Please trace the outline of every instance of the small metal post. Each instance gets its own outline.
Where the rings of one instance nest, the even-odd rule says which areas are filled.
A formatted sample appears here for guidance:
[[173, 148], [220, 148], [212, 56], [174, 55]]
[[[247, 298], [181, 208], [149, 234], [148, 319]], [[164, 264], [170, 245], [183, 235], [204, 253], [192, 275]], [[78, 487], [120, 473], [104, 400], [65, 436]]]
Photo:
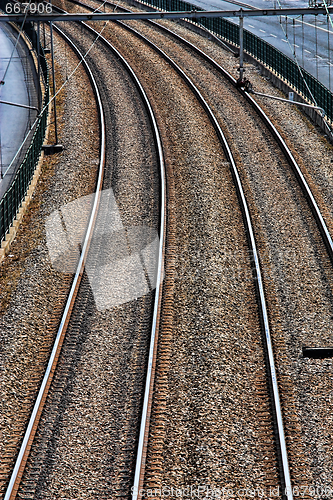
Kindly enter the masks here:
[[317, 15], [315, 15], [315, 37], [316, 55], [316, 77], [318, 81], [318, 47], [317, 30]]
[[329, 16], [327, 16], [328, 37], [328, 62], [329, 80], [329, 87], [328, 87], [330, 91], [332, 90], [331, 87], [331, 62], [330, 45], [330, 27]]
[[[38, 70], [38, 82], [40, 82], [41, 77], [41, 73], [40, 54], [40, 23], [38, 20], [37, 25], [37, 52]], [[42, 100], [41, 97], [41, 92], [39, 92], [39, 99], [38, 97], [39, 104], [40, 109]]]
[[244, 59], [243, 46], [243, 35], [244, 29], [243, 31], [244, 19], [242, 13], [239, 19], [239, 55], [240, 61], [239, 66], [240, 80], [243, 80], [243, 74], [245, 70], [244, 71], [243, 64]]
[[302, 45], [301, 43], [302, 47], [302, 66], [304, 69], [304, 16], [302, 13]]
[[53, 101], [54, 113], [55, 135], [55, 144], [58, 144], [58, 137], [57, 122], [56, 101], [56, 96], [55, 98], [56, 92], [55, 72], [54, 65], [54, 55], [53, 34], [53, 26], [51, 21], [50, 24], [50, 29], [51, 49], [52, 73], [53, 91], [54, 97]]

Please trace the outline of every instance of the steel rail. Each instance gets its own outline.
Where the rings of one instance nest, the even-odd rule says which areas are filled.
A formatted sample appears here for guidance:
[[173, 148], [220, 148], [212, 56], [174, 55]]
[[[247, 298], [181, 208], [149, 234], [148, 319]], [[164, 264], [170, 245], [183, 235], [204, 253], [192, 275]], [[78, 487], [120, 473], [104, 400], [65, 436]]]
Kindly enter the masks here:
[[[136, 75], [128, 63], [121, 55], [108, 41], [92, 28], [84, 23], [85, 27], [99, 36], [100, 40], [114, 52], [130, 74], [142, 98], [147, 111], [153, 132], [160, 170], [161, 183], [160, 192], [160, 229], [159, 252], [157, 266], [156, 289], [151, 333], [147, 367], [144, 398], [140, 426], [136, 464], [135, 481], [138, 485], [143, 482], [143, 473], [147, 450], [149, 426], [156, 361], [159, 322], [161, 305], [165, 246], [166, 222], [166, 188], [163, 150], [157, 123], [153, 111], [147, 96]], [[71, 290], [51, 355], [56, 360], [51, 363], [51, 357], [49, 362], [19, 454], [4, 500], [14, 500], [17, 492], [41, 413], [42, 409], [40, 405], [44, 405], [55, 369], [55, 365], [58, 358], [68, 322], [67, 316], [71, 313], [76, 293], [78, 286], [75, 282], [82, 275], [88, 247], [87, 241], [91, 239], [91, 233], [89, 238], [86, 236], [81, 256]], [[97, 92], [99, 105], [102, 105], [97, 85], [87, 64], [79, 50], [67, 36], [58, 28], [54, 25], [55, 29], [71, 44], [88, 70], [89, 76], [94, 80], [94, 87]], [[104, 132], [103, 137], [103, 159], [99, 164], [104, 166], [105, 128], [103, 113], [101, 113], [101, 128]], [[94, 219], [96, 215], [96, 196], [92, 211], [91, 222], [94, 212]], [[102, 176], [100, 172], [97, 186], [101, 189]], [[90, 223], [88, 229], [92, 230], [93, 223]]]
[[224, 18], [235, 17], [244, 18], [242, 17], [277, 16], [321, 15], [326, 16], [328, 12], [333, 14], [333, 7], [324, 8], [318, 7], [316, 8], [292, 8], [268, 9], [230, 10], [211, 10], [173, 11], [141, 12], [135, 13], [131, 12], [123, 14], [112, 13], [72, 14], [67, 13], [58, 15], [56, 14], [27, 14], [28, 10], [25, 14], [18, 13], [10, 14], [0, 14], [0, 22], [23, 22], [26, 16], [27, 21], [38, 21], [42, 22], [53, 21], [68, 21], [72, 22], [92, 20], [97, 21], [135, 19], [180, 19], [185, 18], [189, 19], [212, 18], [222, 17]]
[[[316, 221], [331, 261], [333, 265], [333, 241], [320, 210], [311, 190], [294, 157], [287, 145], [278, 131], [261, 107], [249, 93], [239, 88], [240, 93], [244, 96], [267, 126], [278, 143], [294, 173], [309, 204], [311, 210]], [[213, 59], [190, 42], [159, 23], [151, 20], [149, 22], [178, 40], [198, 54], [224, 76], [232, 85], [236, 87], [236, 80], [228, 71], [223, 68]], [[79, 0], [71, 0], [78, 4], [85, 5]], [[107, 0], [104, 2], [106, 5], [115, 6]], [[323, 108], [317, 108], [320, 110]], [[123, 8], [123, 10], [128, 10]]]
[[[258, 252], [248, 206], [237, 167], [230, 148], [217, 119], [206, 101], [201, 94], [199, 90], [192, 81], [172, 59], [152, 42], [134, 29], [120, 22], [121, 25], [141, 39], [163, 57], [175, 70], [186, 83], [195, 95], [209, 117], [220, 141], [228, 161], [230, 165], [241, 209], [249, 247], [252, 258], [252, 269], [256, 285], [260, 317], [264, 335], [269, 361], [269, 370], [273, 394], [274, 410], [277, 424], [279, 441], [278, 443], [282, 460], [283, 476], [281, 481], [282, 485], [282, 490], [286, 493], [285, 497], [289, 500], [293, 500], [290, 475], [282, 415], [276, 372], [270, 330], [268, 314]], [[138, 500], [139, 487], [134, 484], [134, 488], [132, 500]], [[140, 473], [136, 472], [136, 476]]]
[[[161, 306], [165, 248], [166, 224], [166, 186], [164, 158], [162, 144], [156, 119], [153, 110], [146, 93], [134, 71], [127, 61], [115, 47], [92, 27], [83, 22], [83, 26], [95, 35], [99, 37], [99, 39], [107, 48], [113, 52], [129, 73], [137, 88], [146, 108], [153, 131], [155, 145], [157, 153], [161, 179], [160, 199], [160, 230], [159, 253], [157, 265], [156, 290], [155, 295], [153, 316], [148, 358], [144, 396], [142, 409], [134, 478], [133, 491], [138, 491], [143, 483], [148, 441], [149, 427], [155, 374], [159, 323]], [[62, 10], [58, 6], [56, 10]]]
[[[294, 173], [298, 181], [315, 219], [319, 230], [333, 266], [333, 241], [318, 205], [308, 184], [303, 174], [294, 157], [281, 135], [261, 107], [249, 93], [239, 88], [240, 93], [244, 96], [271, 132], [273, 136], [278, 143]], [[158, 23], [149, 21], [163, 31], [168, 33], [198, 54], [208, 62], [226, 78], [232, 85], [236, 87], [236, 79], [227, 71], [223, 68], [213, 59], [184, 38]]]
[[[273, 406], [274, 418], [277, 428], [277, 445], [282, 462], [281, 479], [281, 483], [283, 494], [288, 500], [293, 500], [291, 481], [286, 444], [277, 378], [267, 309], [258, 252], [256, 244], [249, 211], [237, 167], [226, 139], [214, 114], [198, 89], [190, 79], [172, 59], [152, 42], [134, 29], [123, 23], [118, 21], [121, 25], [141, 39], [151, 47], [165, 59], [176, 71], [192, 90], [208, 115], [215, 129], [231, 167], [231, 171], [233, 176], [242, 213], [252, 259], [253, 271], [256, 286], [260, 318], [265, 340], [265, 348], [269, 363], [270, 384], [273, 395]], [[144, 475], [144, 466], [138, 470], [138, 461], [135, 473], [132, 500], [137, 500]], [[189, 42], [162, 26], [162, 29], [193, 48], [217, 67], [224, 72], [225, 70]], [[79, 3], [87, 8], [92, 9], [79, 0], [74, 0], [74, 3]], [[234, 85], [236, 85], [236, 80], [226, 72]], [[160, 25], [149, 21], [160, 28]], [[139, 476], [142, 480], [138, 480]]]
[[[155, 300], [152, 326], [149, 350], [145, 388], [140, 427], [133, 487], [133, 492], [139, 491], [143, 484], [148, 442], [150, 418], [152, 405], [153, 391], [155, 376], [158, 335], [158, 331], [161, 308], [164, 257], [165, 251], [166, 217], [166, 212], [165, 208], [166, 200], [166, 194], [165, 171], [162, 143], [154, 113], [147, 96], [135, 73], [129, 64], [116, 48], [111, 45], [102, 35], [100, 38], [117, 56], [131, 75], [145, 103], [146, 108], [149, 113], [151, 124], [153, 128], [160, 166], [161, 184], [161, 207], [160, 230], [159, 255], [157, 273]], [[84, 23], [81, 23], [97, 34], [98, 32]], [[132, 498], [137, 498], [134, 493]]]
[[[77, 268], [68, 297], [49, 360], [32, 412], [7, 489], [3, 500], [14, 500], [16, 496], [37, 428], [47, 396], [56, 368], [57, 363], [71, 314], [83, 273], [86, 259], [88, 252], [98, 208], [103, 177], [105, 157], [105, 123], [102, 103], [98, 88], [92, 73], [87, 63], [83, 60], [84, 67], [91, 82], [97, 103], [99, 117], [100, 133], [100, 151], [99, 170], [94, 200], [86, 233], [80, 257]], [[59, 32], [70, 44], [79, 57], [83, 57], [75, 45], [57, 28]]]
[[[271, 132], [284, 154], [296, 177], [315, 219], [328, 254], [333, 265], [333, 244], [332, 239], [319, 207], [307, 182], [300, 168], [290, 150], [272, 122], [259, 105], [248, 92], [240, 89], [241, 94], [244, 96]], [[282, 491], [288, 500], [292, 500], [293, 496], [287, 450], [279, 394], [272, 344], [268, 321], [266, 306], [264, 308], [260, 307], [261, 319], [266, 341], [266, 351], [269, 363], [270, 381], [273, 394], [273, 404], [278, 434], [278, 438], [277, 443], [282, 463], [281, 478]], [[174, 33], [167, 28], [153, 21], [148, 21], [155, 25], [163, 31], [167, 32], [193, 50], [211, 64], [226, 78], [236, 87], [236, 80], [222, 67], [206, 54], [179, 35]], [[261, 275], [257, 276], [256, 286], [259, 299], [259, 303], [263, 304], [264, 296], [264, 292]], [[253, 251], [253, 258], [255, 262], [257, 257]], [[253, 235], [249, 234], [249, 240], [251, 240]], [[239, 192], [239, 199], [243, 195]]]
[[[330, 258], [333, 264], [333, 242], [323, 217], [307, 182], [291, 152], [274, 125], [260, 106], [247, 92], [240, 90], [241, 93], [247, 100], [267, 126], [278, 143], [294, 173], [299, 183], [315, 219]], [[265, 307], [265, 313], [261, 307], [261, 320], [265, 334], [267, 357], [268, 357], [274, 408], [275, 412], [275, 418], [278, 431], [278, 446], [280, 453], [282, 464], [282, 489], [286, 494], [285, 496], [290, 500], [293, 498], [292, 494], [291, 481], [288, 460], [279, 395], [274, 359], [266, 306]], [[152, 21], [148, 21], [152, 24], [157, 25], [159, 29], [167, 32], [193, 50], [211, 64], [236, 87], [236, 80], [222, 67], [206, 54], [189, 42], [165, 27]], [[259, 303], [264, 304], [265, 300], [261, 274], [258, 274], [257, 285], [257, 293], [259, 297]], [[253, 251], [253, 258], [255, 262], [255, 269], [257, 269], [257, 263], [258, 253]], [[233, 174], [236, 183], [240, 182], [237, 170], [237, 176], [232, 165]], [[248, 233], [250, 248], [252, 244], [253, 231]], [[238, 192], [239, 199], [243, 202], [244, 192]], [[248, 209], [243, 209], [245, 218], [249, 215]], [[112, 5], [108, 0], [106, 3]]]

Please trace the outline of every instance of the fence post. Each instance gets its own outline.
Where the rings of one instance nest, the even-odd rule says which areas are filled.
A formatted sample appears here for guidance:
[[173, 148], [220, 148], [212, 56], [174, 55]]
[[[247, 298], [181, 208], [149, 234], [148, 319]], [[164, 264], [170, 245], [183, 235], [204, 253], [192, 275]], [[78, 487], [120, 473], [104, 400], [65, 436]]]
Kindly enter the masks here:
[[[244, 34], [244, 18], [242, 14], [241, 14], [239, 18], [239, 56], [240, 60], [239, 64], [239, 68], [238, 70], [240, 74], [240, 79], [243, 80], [243, 75], [244, 71], [245, 71], [243, 67], [244, 55], [244, 42], [243, 38]], [[239, 10], [242, 12], [242, 9]]]

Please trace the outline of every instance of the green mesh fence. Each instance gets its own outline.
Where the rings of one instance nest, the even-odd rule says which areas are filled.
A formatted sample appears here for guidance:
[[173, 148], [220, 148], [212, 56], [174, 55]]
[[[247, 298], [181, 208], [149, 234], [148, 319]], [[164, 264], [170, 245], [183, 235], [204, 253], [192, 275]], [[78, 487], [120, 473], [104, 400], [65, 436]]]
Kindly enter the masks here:
[[[333, 119], [333, 93], [309, 73], [303, 69], [300, 71], [296, 62], [268, 43], [257, 36], [244, 29], [244, 50], [260, 62], [264, 64], [313, 103], [324, 109], [327, 117], [332, 123]], [[222, 37], [227, 41], [239, 47], [239, 33], [238, 26], [234, 23], [223, 18], [203, 18], [199, 19], [196, 23], [202, 25], [212, 32]], [[194, 5], [182, 0], [146, 0], [142, 3], [153, 6], [166, 11], [190, 11], [194, 10], [204, 12], [204, 10]]]
[[[20, 165], [10, 186], [3, 197], [0, 202], [0, 242], [5, 238], [9, 230], [24, 199], [33, 176], [41, 151], [42, 145], [44, 140], [47, 123], [47, 113], [48, 111], [46, 106], [49, 100], [48, 70], [44, 52], [40, 45], [41, 63], [41, 69], [44, 77], [45, 91], [42, 107], [43, 111], [39, 119], [32, 137], [30, 145], [21, 164]], [[35, 49], [37, 50], [37, 35], [31, 24], [27, 23], [24, 30], [29, 37]]]

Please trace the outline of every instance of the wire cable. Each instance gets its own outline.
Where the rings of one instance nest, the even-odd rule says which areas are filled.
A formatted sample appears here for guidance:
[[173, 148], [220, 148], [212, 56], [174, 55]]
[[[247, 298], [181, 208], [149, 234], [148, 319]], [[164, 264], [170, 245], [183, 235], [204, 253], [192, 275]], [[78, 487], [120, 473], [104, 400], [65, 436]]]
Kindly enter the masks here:
[[328, 18], [333, 29], [333, 23], [330, 13], [328, 9], [328, 6], [326, 0], [323, 0], [323, 4], [324, 2], [325, 9], [327, 13]]

